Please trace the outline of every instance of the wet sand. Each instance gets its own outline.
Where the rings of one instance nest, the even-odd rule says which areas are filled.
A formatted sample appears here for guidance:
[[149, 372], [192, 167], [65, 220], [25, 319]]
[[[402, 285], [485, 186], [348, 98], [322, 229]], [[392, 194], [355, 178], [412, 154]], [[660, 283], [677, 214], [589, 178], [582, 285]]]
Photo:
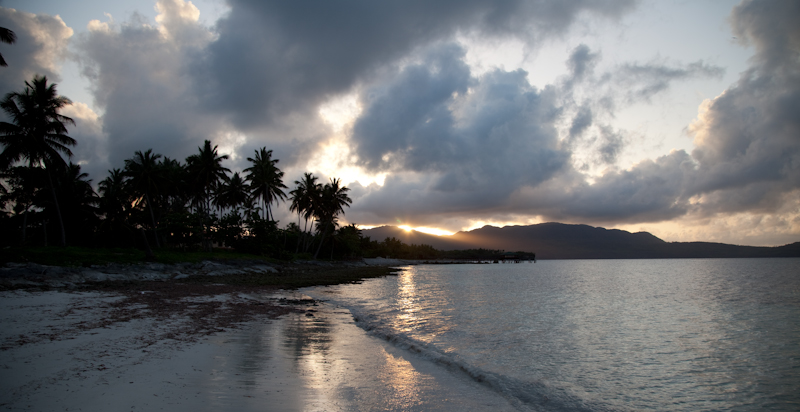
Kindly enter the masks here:
[[117, 292], [5, 291], [0, 293], [0, 410], [169, 411], [225, 410], [248, 411], [440, 410], [514, 410], [505, 398], [473, 381], [450, 372], [366, 333], [355, 325], [349, 312], [325, 304], [315, 305], [297, 294], [283, 291], [250, 293], [240, 291], [188, 296], [171, 296], [183, 304], [164, 308], [166, 301]]

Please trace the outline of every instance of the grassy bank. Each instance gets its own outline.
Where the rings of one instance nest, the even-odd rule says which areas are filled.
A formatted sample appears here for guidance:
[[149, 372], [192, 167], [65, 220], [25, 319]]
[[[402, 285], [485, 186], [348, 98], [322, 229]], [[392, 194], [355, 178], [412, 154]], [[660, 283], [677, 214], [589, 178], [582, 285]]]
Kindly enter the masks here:
[[[274, 288], [291, 289], [309, 286], [359, 282], [364, 279], [385, 276], [393, 273], [398, 270], [377, 266], [352, 266], [334, 262], [319, 264], [297, 263], [272, 261], [256, 255], [243, 254], [225, 250], [216, 250], [212, 252], [187, 252], [172, 250], [161, 250], [156, 253], [157, 262], [166, 264], [187, 263], [197, 263], [210, 260], [246, 267], [252, 264], [268, 263], [276, 269], [275, 273], [268, 273], [257, 272], [218, 276], [198, 275], [183, 279], [166, 281], [176, 287], [183, 285], [224, 285], [254, 288]], [[145, 252], [135, 249], [112, 249], [69, 247], [39, 247], [35, 248], [12, 248], [0, 250], [0, 263], [34, 263], [51, 266], [72, 267], [88, 267], [93, 265], [120, 264], [138, 264], [145, 263]], [[151, 282], [143, 281], [84, 283], [81, 288], [98, 289], [126, 289], [140, 287]]]
[[[109, 248], [65, 247], [51, 246], [45, 247], [9, 248], [0, 250], [0, 265], [11, 262], [26, 263], [35, 263], [52, 266], [81, 267], [114, 263], [125, 264], [138, 264], [146, 261], [145, 251], [131, 248]], [[272, 261], [261, 256], [239, 253], [227, 250], [216, 249], [212, 252], [188, 251], [162, 249], [154, 252], [157, 262], [171, 264], [188, 262], [193, 263], [200, 262], [204, 260], [255, 260]]]

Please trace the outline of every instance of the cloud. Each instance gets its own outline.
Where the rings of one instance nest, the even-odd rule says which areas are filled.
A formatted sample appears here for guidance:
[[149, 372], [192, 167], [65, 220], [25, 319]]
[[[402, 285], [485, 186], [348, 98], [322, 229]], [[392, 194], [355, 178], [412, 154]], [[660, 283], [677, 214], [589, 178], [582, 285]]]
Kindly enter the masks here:
[[731, 16], [734, 31], [743, 41], [750, 42], [756, 46], [756, 54], [751, 60], [753, 64], [741, 77], [738, 82], [716, 98], [704, 102], [697, 119], [689, 126], [688, 132], [694, 139], [696, 147], [691, 154], [699, 164], [698, 174], [690, 190], [701, 199], [702, 210], [708, 214], [721, 210], [729, 213], [747, 211], [772, 212], [785, 204], [785, 195], [800, 188], [800, 139], [800, 71], [800, 32], [794, 23], [800, 16], [800, 6], [792, 2], [780, 3], [747, 1], [736, 7]]
[[[766, 6], [746, 2], [735, 10], [731, 19], [737, 33], [757, 47], [752, 66], [735, 85], [702, 106], [698, 117], [687, 129], [696, 146], [691, 153], [681, 150], [619, 170], [613, 166], [628, 140], [626, 131], [612, 128], [602, 118], [613, 115], [618, 107], [648, 101], [676, 81], [721, 76], [724, 69], [700, 61], [687, 64], [625, 63], [601, 74], [594, 71], [600, 53], [579, 45], [566, 62], [570, 74], [546, 90], [533, 90], [520, 72], [493, 71], [482, 77], [463, 78], [466, 68], [458, 66], [462, 77], [446, 74], [447, 79], [461, 79], [447, 88], [438, 90], [436, 64], [423, 62], [402, 71], [379, 91], [368, 89], [364, 112], [354, 128], [353, 138], [366, 167], [397, 172], [383, 187], [367, 188], [356, 211], [358, 217], [378, 222], [399, 216], [410, 224], [429, 225], [447, 221], [455, 231], [477, 220], [520, 221], [531, 219], [615, 225], [670, 221], [697, 222], [716, 227], [711, 219], [728, 219], [731, 227], [743, 227], [755, 221], [784, 232], [783, 238], [797, 232], [799, 216], [789, 205], [797, 203], [800, 163], [800, 85], [797, 30], [771, 30], [773, 16], [779, 28], [800, 17], [794, 5]], [[611, 167], [591, 178], [572, 164], [577, 146], [592, 147], [597, 161]], [[756, 242], [763, 242], [763, 230], [744, 231]], [[530, 169], [543, 159], [551, 159], [550, 167]], [[498, 131], [506, 139], [491, 140]]]
[[96, 153], [97, 159], [104, 160], [113, 167], [121, 167], [134, 151], [151, 149], [173, 158], [183, 159], [205, 139], [213, 139], [219, 144], [224, 144], [221, 138], [225, 124], [224, 119], [199, 110], [192, 77], [187, 66], [187, 61], [212, 39], [211, 34], [197, 23], [198, 14], [190, 2], [179, 0], [162, 0], [157, 3], [159, 25], [152, 26], [136, 16], [125, 23], [91, 21], [89, 29], [75, 40], [83, 75], [91, 81], [95, 104], [102, 109], [101, 119], [104, 134], [107, 138], [106, 153]]
[[62, 110], [61, 114], [71, 118], [75, 121], [75, 125], [69, 127], [69, 135], [79, 143], [72, 149], [73, 155], [71, 162], [81, 164], [84, 172], [89, 173], [97, 181], [98, 177], [104, 176], [107, 170], [113, 168], [122, 168], [119, 164], [113, 165], [108, 162], [108, 138], [102, 130], [102, 121], [99, 115], [92, 110], [87, 104], [80, 102], [74, 102]]
[[656, 94], [667, 89], [673, 81], [702, 77], [721, 77], [724, 73], [724, 69], [706, 64], [701, 61], [697, 61], [681, 67], [671, 67], [659, 62], [653, 62], [645, 64], [630, 63], [621, 65], [615, 72], [607, 75], [606, 79], [616, 87], [623, 86], [628, 104], [643, 101], [647, 102]]
[[194, 69], [202, 73], [203, 100], [215, 110], [225, 111], [234, 117], [236, 124], [245, 127], [271, 122], [289, 113], [317, 106], [329, 96], [347, 92], [355, 85], [379, 73], [418, 48], [449, 39], [459, 33], [479, 33], [485, 36], [519, 36], [533, 45], [542, 37], [563, 34], [580, 14], [588, 12], [615, 19], [635, 4], [628, 0], [601, 2], [585, 1], [553, 2], [454, 0], [432, 2], [416, 1], [350, 1], [346, 7], [337, 3], [231, 0], [231, 13], [216, 24], [217, 37]]
[[363, 112], [353, 128], [351, 142], [363, 166], [371, 170], [392, 172], [382, 187], [375, 187], [359, 200], [359, 210], [365, 210], [380, 219], [392, 219], [397, 215], [423, 216], [450, 213], [479, 214], [486, 210], [505, 208], [510, 196], [520, 187], [538, 185], [569, 166], [570, 153], [561, 147], [554, 124], [560, 113], [551, 90], [538, 90], [528, 82], [526, 72], [519, 70], [511, 72], [497, 69], [478, 77], [472, 76], [464, 61], [464, 51], [459, 45], [445, 44], [426, 51], [420, 62], [406, 67], [389, 81], [384, 81], [363, 91]]
[[[323, 3], [229, 0], [230, 11], [211, 27], [201, 25], [197, 8], [185, 0], [160, 0], [155, 23], [135, 14], [123, 23], [91, 21], [86, 32], [72, 39], [72, 31], [58, 18], [0, 9], [0, 16], [30, 43], [2, 46], [10, 66], [0, 81], [14, 91], [35, 72], [56, 77], [70, 41], [84, 76], [91, 82], [96, 112], [79, 103], [67, 111], [78, 122], [72, 135], [80, 137], [76, 155], [98, 182], [109, 167], [119, 167], [134, 151], [150, 149], [182, 160], [207, 138], [235, 155], [227, 166], [240, 170], [256, 148], [273, 149], [290, 182], [334, 140], [349, 153], [336, 158], [370, 175], [387, 175], [383, 185], [350, 184], [355, 202], [346, 219], [366, 224], [402, 223], [460, 229], [474, 222], [528, 222], [544, 220], [617, 225], [629, 225], [678, 220], [691, 224], [727, 218], [731, 229], [758, 223], [791, 234], [800, 181], [800, 88], [798, 6], [792, 2], [743, 1], [730, 16], [738, 40], [756, 47], [750, 68], [721, 95], [704, 103], [687, 131], [696, 147], [689, 152], [680, 150], [621, 169], [618, 164], [634, 135], [613, 122], [620, 109], [650, 102], [677, 82], [720, 77], [725, 69], [703, 61], [679, 62], [659, 58], [601, 66], [602, 52], [579, 43], [565, 62], [565, 75], [547, 87], [533, 87], [525, 71], [483, 67], [479, 74], [465, 61], [468, 45], [455, 39], [519, 40], [531, 51], [550, 38], [562, 36], [586, 16], [616, 19], [634, 6], [632, 1], [594, 2], [448, 0], [441, 2], [406, 1]], [[321, 105], [351, 95], [359, 107], [351, 120], [332, 127], [319, 116]]]
[[653, 97], [668, 90], [674, 83], [693, 79], [721, 77], [724, 73], [723, 68], [699, 61], [687, 64], [666, 62], [661, 59], [654, 59], [647, 63], [629, 62], [618, 64], [599, 73], [594, 70], [601, 59], [600, 51], [593, 51], [583, 43], [572, 50], [566, 63], [567, 73], [557, 84], [559, 103], [564, 114], [558, 128], [565, 134], [564, 143], [573, 151], [576, 165], [586, 171], [601, 166], [611, 166], [615, 164], [630, 141], [629, 132], [611, 127], [619, 110], [638, 104], [649, 104]]
[[592, 74], [594, 69], [600, 58], [599, 53], [592, 53], [589, 47], [584, 44], [581, 44], [574, 49], [567, 62], [568, 68], [572, 77], [571, 81], [567, 83], [567, 87], [570, 87], [572, 81], [580, 81]]
[[17, 37], [16, 43], [10, 45], [3, 43], [1, 47], [3, 56], [9, 66], [1, 68], [2, 72], [0, 79], [0, 93], [4, 95], [9, 92], [20, 91], [24, 88], [24, 82], [29, 81], [36, 75], [47, 76], [50, 82], [60, 82], [60, 68], [63, 61], [68, 55], [67, 46], [74, 32], [57, 16], [36, 15], [14, 9], [0, 8], [0, 26], [13, 30]]

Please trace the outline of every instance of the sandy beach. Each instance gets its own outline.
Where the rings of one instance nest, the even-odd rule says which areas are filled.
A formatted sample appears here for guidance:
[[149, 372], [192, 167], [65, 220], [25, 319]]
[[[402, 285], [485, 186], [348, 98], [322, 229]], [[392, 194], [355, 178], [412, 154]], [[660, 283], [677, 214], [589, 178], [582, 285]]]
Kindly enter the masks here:
[[93, 291], [48, 291], [14, 290], [0, 292], [0, 410], [67, 411], [235, 410], [242, 411], [447, 410], [514, 410], [506, 399], [465, 377], [457, 375], [375, 337], [355, 325], [350, 312], [308, 299], [299, 292], [212, 287], [202, 292], [165, 287], [161, 290]]

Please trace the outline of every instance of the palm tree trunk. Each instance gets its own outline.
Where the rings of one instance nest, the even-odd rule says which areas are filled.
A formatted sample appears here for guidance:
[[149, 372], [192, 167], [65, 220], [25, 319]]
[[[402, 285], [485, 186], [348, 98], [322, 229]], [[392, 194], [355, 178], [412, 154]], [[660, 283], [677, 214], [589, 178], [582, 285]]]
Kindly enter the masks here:
[[62, 218], [59, 204], [57, 198], [49, 168], [47, 168], [47, 174], [50, 187], [56, 209], [58, 220], [60, 226], [61, 236], [61, 246], [64, 247], [66, 246], [65, 237], [65, 231]]
[[314, 256], [315, 261], [316, 260], [323, 244], [326, 236], [327, 236], [327, 227], [328, 225], [326, 224], [324, 229], [323, 234], [320, 240], [320, 242]]
[[140, 228], [140, 232], [144, 243], [146, 255], [146, 260], [149, 261], [155, 261], [156, 259], [151, 248], [150, 248], [145, 232], [143, 228]]
[[28, 214], [26, 209], [23, 213], [22, 235], [22, 245], [23, 247], [26, 241], [26, 236], [27, 222]]
[[[306, 220], [305, 231], [304, 229], [303, 239], [304, 237], [303, 246], [303, 253], [307, 253], [312, 245], [314, 240], [314, 236], [308, 236], [308, 220]], [[313, 220], [312, 222], [312, 229], [313, 227]]]
[[154, 216], [152, 204], [148, 193], [145, 193], [145, 197], [147, 202], [148, 209], [151, 217], [151, 222], [152, 224], [156, 247], [160, 249], [160, 245], [157, 232], [157, 228]]

